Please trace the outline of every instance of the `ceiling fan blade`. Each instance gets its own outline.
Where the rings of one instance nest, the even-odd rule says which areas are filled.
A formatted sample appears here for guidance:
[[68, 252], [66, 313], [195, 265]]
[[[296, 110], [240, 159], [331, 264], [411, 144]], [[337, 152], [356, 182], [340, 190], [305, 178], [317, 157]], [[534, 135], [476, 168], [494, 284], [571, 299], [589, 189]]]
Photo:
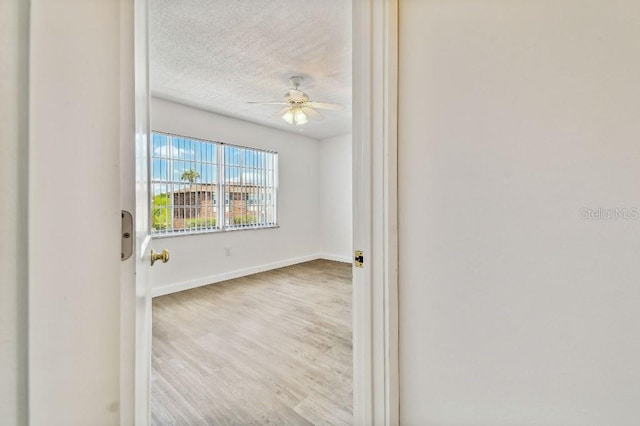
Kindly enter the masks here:
[[249, 104], [255, 104], [272, 105], [289, 105], [288, 103], [279, 101], [274, 101], [262, 102], [255, 101], [251, 102], [246, 102]]
[[319, 113], [313, 109], [307, 106], [305, 106], [300, 109], [307, 115], [307, 116], [315, 120], [319, 121], [324, 119], [324, 116]]
[[319, 102], [308, 102], [307, 101], [306, 106], [318, 109], [335, 110], [343, 109], [345, 107], [342, 105], [333, 103]]
[[290, 110], [290, 108], [288, 107], [279, 111], [271, 116], [270, 117], [270, 118], [279, 117], [283, 116], [286, 112]]

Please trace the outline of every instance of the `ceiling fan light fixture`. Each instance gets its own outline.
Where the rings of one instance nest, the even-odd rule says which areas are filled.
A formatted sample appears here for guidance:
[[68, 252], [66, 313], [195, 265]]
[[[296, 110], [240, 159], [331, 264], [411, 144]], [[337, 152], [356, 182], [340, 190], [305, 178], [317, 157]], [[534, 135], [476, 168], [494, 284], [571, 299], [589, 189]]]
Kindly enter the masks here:
[[282, 115], [282, 119], [289, 124], [299, 126], [307, 123], [308, 119], [306, 115], [302, 109], [295, 107], [291, 107]]
[[308, 122], [308, 120], [306, 114], [300, 109], [296, 109], [294, 117], [296, 125], [302, 125]]
[[282, 119], [288, 123], [289, 124], [293, 124], [294, 122], [294, 117], [295, 119], [294, 112], [290, 109], [282, 116]]

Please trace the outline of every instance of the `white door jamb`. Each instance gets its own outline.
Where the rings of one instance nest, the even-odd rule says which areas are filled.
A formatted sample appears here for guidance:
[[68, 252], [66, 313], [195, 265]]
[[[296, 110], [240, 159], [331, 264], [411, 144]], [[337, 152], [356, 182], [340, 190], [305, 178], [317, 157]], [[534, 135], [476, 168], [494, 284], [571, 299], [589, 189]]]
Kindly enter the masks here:
[[354, 248], [364, 251], [364, 269], [354, 268], [353, 310], [354, 330], [354, 425], [399, 425], [398, 354], [398, 303], [397, 290], [398, 278], [397, 221], [397, 98], [398, 0], [353, 0], [353, 103], [354, 213]]

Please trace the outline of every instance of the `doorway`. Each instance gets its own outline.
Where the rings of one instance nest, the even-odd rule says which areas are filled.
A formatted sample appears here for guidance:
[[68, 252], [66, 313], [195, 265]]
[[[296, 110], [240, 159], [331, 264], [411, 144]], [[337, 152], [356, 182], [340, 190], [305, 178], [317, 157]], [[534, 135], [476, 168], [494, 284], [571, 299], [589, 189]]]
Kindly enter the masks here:
[[[397, 265], [395, 181], [396, 88], [397, 2], [390, 0], [385, 2], [353, 1], [353, 31], [355, 43], [353, 48], [354, 86], [353, 145], [354, 205], [354, 243], [364, 254], [364, 268], [353, 270], [354, 424], [396, 424], [398, 416], [397, 362]], [[149, 419], [150, 337], [150, 290], [147, 282], [150, 241], [145, 234], [148, 215], [144, 210], [149, 204], [141, 192], [136, 197], [137, 206], [136, 315], [135, 378], [136, 424], [148, 424]], [[136, 54], [136, 129], [137, 189], [146, 189], [146, 138], [149, 134], [148, 98], [147, 0], [136, 0], [135, 26]]]
[[[352, 380], [350, 260], [352, 251], [351, 140], [350, 132], [351, 26], [350, 5], [339, 1], [291, 14], [283, 2], [250, 10], [198, 9], [202, 5], [187, 6], [150, 0], [150, 122], [152, 132], [150, 154], [151, 230], [155, 250], [167, 249], [172, 254], [169, 264], [157, 264], [150, 272], [154, 311], [151, 405], [151, 423], [161, 424], [179, 421], [170, 411], [184, 415], [187, 406], [214, 407], [218, 412], [199, 413], [215, 423], [231, 418], [218, 410], [246, 405], [258, 407], [271, 400], [262, 410], [295, 404], [301, 417], [314, 424], [336, 415], [335, 424], [351, 423]], [[273, 341], [290, 342], [300, 365], [308, 364], [300, 380], [327, 384], [314, 391], [325, 399], [306, 395], [313, 386], [289, 386], [277, 380], [277, 371], [250, 368], [264, 360], [282, 367], [292, 362], [285, 352], [276, 358], [270, 357], [268, 342], [259, 342], [259, 336], [274, 332]], [[297, 89], [320, 106], [341, 104], [342, 110], [299, 110], [308, 115], [308, 123], [293, 125], [276, 115], [283, 108], [279, 105], [252, 105], [249, 101], [277, 101], [284, 93], [294, 97]], [[270, 282], [284, 299], [304, 287], [308, 298], [327, 300], [311, 309], [304, 295], [284, 306], [294, 313], [306, 311], [302, 317], [290, 316], [290, 334], [277, 320], [284, 314], [268, 310], [277, 303], [252, 303], [252, 295], [267, 289]], [[277, 161], [268, 160], [267, 172], [278, 166], [275, 190], [270, 192], [270, 185], [259, 185], [248, 175], [258, 173], [255, 156], [276, 155]], [[227, 304], [213, 304], [203, 312], [193, 308], [184, 328], [180, 327], [176, 305], [194, 305], [205, 300], [227, 300]], [[342, 371], [333, 382], [323, 373], [308, 376], [324, 354], [336, 371]], [[268, 388], [252, 401], [250, 387], [275, 379], [278, 389]], [[243, 387], [229, 395], [214, 392], [226, 379]], [[220, 44], [194, 44], [194, 35], [226, 37]], [[301, 335], [300, 342], [321, 347], [321, 352], [297, 347], [291, 333]], [[274, 45], [268, 55], [262, 51], [285, 35], [288, 52]], [[236, 362], [244, 356], [249, 361], [229, 371], [230, 361], [224, 362], [225, 353]], [[301, 28], [315, 16], [315, 33], [308, 28], [299, 33], [291, 28]], [[340, 317], [337, 334], [322, 325]], [[214, 50], [208, 59], [203, 50], [194, 62], [192, 49]], [[261, 332], [250, 341], [231, 337], [250, 335], [257, 328]], [[180, 337], [194, 332], [202, 344], [189, 346], [195, 339]], [[271, 33], [286, 23], [292, 27], [276, 36]], [[224, 318], [232, 324], [233, 331], [209, 324], [223, 325]], [[298, 278], [302, 279], [284, 293], [282, 288]], [[205, 312], [225, 312], [226, 316], [213, 318]], [[198, 351], [203, 358], [186, 367]], [[253, 210], [252, 198], [266, 208]], [[236, 375], [240, 371], [252, 370], [252, 377]], [[283, 413], [270, 414], [277, 424]], [[239, 300], [241, 310], [232, 309], [234, 300]], [[269, 199], [278, 198], [270, 212]], [[286, 370], [289, 377], [296, 377], [294, 369]], [[174, 319], [164, 323], [161, 313]], [[243, 298], [229, 296], [246, 291]], [[348, 339], [349, 354], [342, 349]], [[337, 284], [336, 293], [326, 292]], [[218, 355], [219, 363], [208, 363]], [[208, 375], [214, 380], [197, 380]], [[196, 401], [209, 398], [207, 405]], [[344, 27], [336, 34], [338, 22]], [[349, 300], [344, 307], [345, 290]], [[290, 47], [292, 38], [299, 44]], [[269, 291], [262, 298], [269, 301]]]

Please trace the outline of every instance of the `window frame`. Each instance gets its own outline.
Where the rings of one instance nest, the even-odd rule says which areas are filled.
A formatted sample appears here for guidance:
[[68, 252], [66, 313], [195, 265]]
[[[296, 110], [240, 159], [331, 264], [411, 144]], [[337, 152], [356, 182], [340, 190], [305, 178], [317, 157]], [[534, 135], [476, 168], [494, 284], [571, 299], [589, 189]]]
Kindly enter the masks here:
[[[153, 191], [149, 190], [149, 232], [152, 239], [169, 238], [185, 236], [221, 233], [250, 230], [271, 229], [281, 227], [278, 221], [279, 179], [279, 155], [277, 151], [270, 150], [211, 140], [162, 131], [152, 130], [149, 139], [149, 177], [150, 189], [157, 183], [167, 183], [154, 180], [153, 171], [153, 160], [160, 159], [175, 161], [189, 161], [171, 157], [154, 157], [153, 136], [157, 135], [187, 139], [194, 142], [212, 144], [216, 152], [216, 171], [217, 179], [214, 204], [217, 208], [216, 221], [216, 226], [212, 228], [174, 229], [160, 233], [153, 228]], [[273, 160], [272, 167], [272, 185], [264, 187], [271, 189], [271, 194], [265, 191], [264, 198], [268, 200], [268, 195], [272, 195], [273, 221], [262, 224], [245, 224], [233, 225], [231, 217], [227, 225], [227, 209], [231, 209], [230, 197], [227, 197], [228, 188], [243, 185], [226, 183], [226, 174], [229, 167], [236, 167], [243, 171], [244, 165], [226, 164], [225, 159], [225, 147], [229, 147], [261, 153], [271, 154]], [[171, 215], [174, 216], [173, 191], [172, 187], [171, 196]], [[269, 207], [265, 203], [265, 215]], [[247, 206], [248, 202], [249, 194], [246, 194]], [[169, 139], [166, 143], [173, 143]]]

